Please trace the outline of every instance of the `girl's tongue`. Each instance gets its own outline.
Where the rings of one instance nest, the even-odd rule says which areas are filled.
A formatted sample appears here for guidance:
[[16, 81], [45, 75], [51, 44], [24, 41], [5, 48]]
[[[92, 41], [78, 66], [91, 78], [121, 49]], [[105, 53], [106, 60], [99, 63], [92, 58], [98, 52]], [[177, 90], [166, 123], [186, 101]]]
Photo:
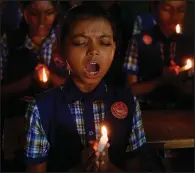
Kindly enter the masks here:
[[90, 62], [86, 65], [85, 69], [88, 73], [93, 74], [94, 74], [98, 73], [100, 68], [99, 64], [98, 64], [95, 62]]

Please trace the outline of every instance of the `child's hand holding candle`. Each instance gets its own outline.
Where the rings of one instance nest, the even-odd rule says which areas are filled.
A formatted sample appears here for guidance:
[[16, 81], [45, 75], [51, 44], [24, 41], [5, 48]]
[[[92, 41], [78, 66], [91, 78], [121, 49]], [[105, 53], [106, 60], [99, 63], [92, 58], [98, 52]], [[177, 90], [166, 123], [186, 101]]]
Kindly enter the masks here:
[[37, 82], [37, 83], [39, 86], [40, 87], [45, 89], [48, 88], [49, 80], [49, 76], [50, 74], [48, 69], [47, 66], [46, 66], [43, 64], [38, 64], [35, 69], [35, 78]]
[[187, 59], [186, 64], [187, 65], [185, 65], [179, 69], [179, 72], [185, 71], [191, 69], [193, 67], [192, 62], [192, 60], [191, 59]]
[[107, 150], [109, 147], [108, 141], [107, 130], [106, 126], [102, 126], [101, 131], [102, 133], [102, 137], [101, 135], [99, 142], [96, 146], [98, 147], [96, 149], [95, 147], [97, 159], [96, 162], [97, 167], [98, 165], [99, 171], [104, 171], [108, 170], [109, 165], [108, 150]]
[[102, 126], [101, 131], [102, 131], [102, 135], [99, 142], [97, 150], [99, 151], [97, 152], [102, 152], [104, 149], [108, 141], [107, 132], [107, 130], [105, 126]]
[[49, 72], [48, 68], [44, 65], [42, 64], [38, 64], [36, 68], [36, 72], [38, 79], [41, 83], [47, 83], [49, 79]]
[[[86, 150], [85, 151], [84, 150], [85, 154], [83, 154], [83, 159], [84, 170], [88, 172], [90, 171], [91, 172], [104, 171], [108, 170], [109, 164], [110, 166], [108, 155], [108, 149], [110, 145], [108, 143], [107, 130], [105, 126], [102, 126], [101, 131], [102, 131], [102, 135], [99, 141], [91, 141], [89, 142], [90, 146], [87, 152], [92, 154], [87, 154], [90, 157], [86, 158]], [[90, 150], [91, 147], [93, 151], [89, 152]]]

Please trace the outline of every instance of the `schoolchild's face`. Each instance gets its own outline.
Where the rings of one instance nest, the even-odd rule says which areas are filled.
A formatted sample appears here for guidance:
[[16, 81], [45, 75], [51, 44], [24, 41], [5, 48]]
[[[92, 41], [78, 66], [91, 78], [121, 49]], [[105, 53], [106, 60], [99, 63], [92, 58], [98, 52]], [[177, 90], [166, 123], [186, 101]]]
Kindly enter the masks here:
[[73, 25], [66, 39], [64, 47], [64, 54], [66, 61], [67, 59], [68, 66], [71, 70], [71, 75], [74, 80], [82, 85], [90, 85], [94, 86], [98, 85], [101, 80], [107, 72], [112, 63], [115, 51], [115, 43], [113, 39], [113, 33], [111, 25], [106, 19], [102, 18], [87, 18], [81, 19], [76, 21]]
[[24, 16], [26, 21], [29, 26], [30, 34], [33, 36], [43, 37], [47, 36], [51, 28], [56, 17], [56, 10], [51, 1], [47, 0], [43, 0], [39, 1], [40, 0], [34, 0], [24, 11]]
[[158, 12], [158, 21], [161, 28], [169, 35], [175, 33], [175, 29], [177, 24], [183, 25], [184, 15], [186, 3], [185, 0], [181, 0], [173, 1], [163, 0], [163, 1], [159, 3], [157, 8]]

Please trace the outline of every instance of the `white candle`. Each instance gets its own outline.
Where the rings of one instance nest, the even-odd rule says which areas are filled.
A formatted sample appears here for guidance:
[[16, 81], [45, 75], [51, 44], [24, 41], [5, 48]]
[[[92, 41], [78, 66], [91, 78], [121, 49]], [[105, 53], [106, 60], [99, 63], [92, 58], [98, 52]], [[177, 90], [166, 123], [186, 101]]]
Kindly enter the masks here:
[[45, 84], [48, 80], [48, 79], [45, 68], [43, 66], [42, 73], [42, 80]]
[[176, 32], [177, 34], [181, 34], [181, 28], [180, 24], [177, 24], [176, 27]]
[[102, 152], [104, 149], [108, 141], [107, 132], [107, 130], [105, 126], [102, 126], [102, 130], [101, 128], [102, 132], [102, 135], [99, 142], [98, 147], [97, 151], [98, 150], [100, 152]]
[[187, 58], [186, 65], [180, 68], [179, 71], [180, 72], [187, 70], [190, 70], [188, 69], [192, 68], [192, 62], [189, 58], [188, 60]]

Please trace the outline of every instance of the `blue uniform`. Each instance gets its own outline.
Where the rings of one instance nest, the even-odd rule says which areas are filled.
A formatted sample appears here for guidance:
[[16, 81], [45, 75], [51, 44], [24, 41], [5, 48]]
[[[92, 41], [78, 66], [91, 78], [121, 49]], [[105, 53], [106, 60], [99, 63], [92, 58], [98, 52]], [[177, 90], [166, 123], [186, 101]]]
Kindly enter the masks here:
[[[164, 36], [157, 24], [156, 26], [142, 33], [137, 35], [132, 38], [129, 44], [128, 51], [127, 49], [124, 65], [124, 69], [126, 73], [136, 75], [139, 81], [151, 81], [161, 76], [163, 68], [170, 65], [170, 61], [173, 60], [181, 67], [185, 65], [184, 56], [191, 52], [192, 52], [189, 48], [184, 46], [185, 43], [182, 35], [174, 35], [168, 38]], [[179, 101], [180, 95], [176, 88], [171, 86], [167, 86], [163, 87], [160, 87], [155, 90], [146, 96], [146, 100], [149, 100], [154, 102], [158, 102], [164, 104], [167, 102], [172, 102], [176, 103]]]
[[[142, 122], [140, 109], [138, 103], [128, 89], [120, 90], [115, 90], [107, 87], [103, 81], [99, 85], [95, 90], [90, 93], [82, 93], [75, 85], [71, 79], [69, 79], [64, 86], [53, 89], [44, 93], [38, 98], [30, 104], [26, 114], [27, 121], [26, 132], [26, 138], [25, 153], [26, 159], [28, 164], [47, 162], [49, 171], [67, 171], [79, 163], [80, 159], [81, 151], [86, 148], [89, 140], [98, 140], [101, 134], [100, 129], [102, 123], [105, 123], [108, 130], [110, 145], [109, 153], [111, 161], [120, 167], [126, 156], [126, 152], [134, 151], [141, 147], [146, 141]], [[111, 110], [111, 108], [114, 104], [119, 102], [128, 107], [127, 116], [122, 118], [115, 116]]]
[[[31, 39], [26, 34], [23, 45], [22, 43], [21, 45], [22, 39], [20, 34], [24, 34], [19, 30], [15, 31], [14, 35], [6, 36], [5, 35], [1, 41], [2, 54], [1, 55], [3, 75], [1, 81], [3, 85], [9, 84], [19, 80], [31, 74], [33, 75], [36, 66], [39, 63], [45, 64], [51, 72], [53, 72], [59, 76], [65, 77], [67, 74], [65, 63], [60, 59], [59, 52], [55, 51], [56, 49], [56, 33], [55, 29], [52, 29], [42, 45], [41, 50], [37, 51]], [[44, 89], [40, 87], [38, 83], [35, 80], [32, 85], [27, 88], [24, 92], [16, 94], [3, 101], [2, 111], [3, 115], [7, 117], [20, 116], [24, 116], [26, 108], [26, 103], [20, 100], [25, 96], [35, 96], [35, 94], [43, 91]]]

